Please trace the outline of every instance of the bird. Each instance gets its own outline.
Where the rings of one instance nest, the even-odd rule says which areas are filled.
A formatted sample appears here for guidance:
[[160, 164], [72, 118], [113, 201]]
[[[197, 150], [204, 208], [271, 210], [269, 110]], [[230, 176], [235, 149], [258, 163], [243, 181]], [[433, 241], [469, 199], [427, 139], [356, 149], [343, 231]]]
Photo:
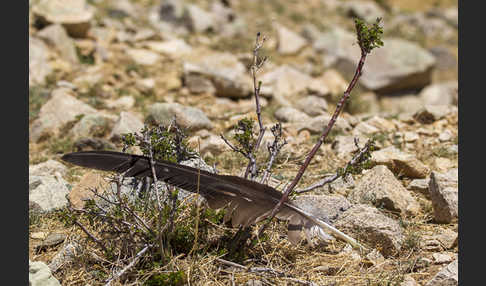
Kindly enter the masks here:
[[[153, 165], [157, 179], [166, 183], [193, 193], [198, 193], [206, 200], [209, 207], [213, 209], [225, 208], [226, 212], [223, 220], [226, 222], [231, 220], [232, 227], [246, 227], [257, 223], [267, 218], [283, 196], [281, 192], [270, 186], [237, 176], [216, 174], [196, 168], [158, 159]], [[99, 170], [119, 173], [126, 177], [134, 177], [139, 178], [152, 177], [152, 166], [150, 158], [146, 156], [113, 151], [83, 151], [64, 154], [61, 159], [66, 162], [83, 167]], [[301, 241], [301, 233], [304, 232], [307, 242], [312, 245], [312, 238], [316, 236], [325, 240], [330, 238], [327, 232], [357, 248], [366, 249], [355, 240], [314, 215], [303, 210], [287, 199], [275, 216], [279, 219], [288, 221], [288, 239], [294, 246]]]

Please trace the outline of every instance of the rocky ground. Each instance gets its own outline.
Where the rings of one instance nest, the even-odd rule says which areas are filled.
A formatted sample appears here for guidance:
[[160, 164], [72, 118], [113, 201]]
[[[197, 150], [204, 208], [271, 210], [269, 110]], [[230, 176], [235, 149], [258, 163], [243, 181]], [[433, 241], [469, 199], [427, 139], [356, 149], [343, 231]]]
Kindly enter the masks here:
[[[248, 262], [245, 266], [266, 267], [285, 273], [290, 277], [241, 271], [215, 261], [215, 254], [196, 258], [200, 271], [188, 274], [188, 285], [300, 285], [306, 281], [311, 285], [458, 285], [458, 109], [457, 57], [458, 27], [457, 1], [413, 1], [397, 0], [363, 1], [313, 0], [306, 1], [128, 0], [95, 0], [87, 1], [31, 0], [29, 4], [29, 264], [31, 285], [102, 285], [104, 280], [95, 271], [95, 262], [79, 262], [77, 240], [83, 233], [63, 225], [51, 212], [84, 197], [80, 185], [93, 172], [64, 164], [60, 159], [63, 153], [79, 150], [102, 149], [120, 150], [121, 133], [140, 131], [146, 121], [164, 123], [176, 115], [179, 123], [190, 131], [189, 142], [199, 149], [204, 159], [224, 174], [241, 175], [246, 164], [244, 158], [232, 152], [218, 136], [230, 134], [232, 126], [245, 117], [256, 118], [252, 79], [249, 70], [256, 33], [260, 32], [268, 38], [259, 54], [270, 57], [257, 75], [262, 82], [261, 95], [263, 123], [269, 126], [280, 120], [287, 141], [272, 177], [272, 186], [281, 186], [291, 180], [321, 133], [354, 72], [359, 56], [352, 17], [358, 16], [368, 21], [383, 17], [384, 47], [374, 50], [366, 61], [363, 74], [331, 136], [317, 153], [298, 188], [309, 186], [346, 164], [355, 149], [354, 137], [362, 143], [374, 136], [378, 149], [371, 154], [371, 169], [293, 198], [299, 205], [325, 215], [337, 228], [377, 250], [362, 255], [338, 240], [324, 246], [290, 245], [283, 222], [276, 222], [268, 229], [269, 237], [253, 255], [259, 257], [258, 262]], [[177, 270], [191, 271], [192, 259], [182, 257], [175, 260]]]

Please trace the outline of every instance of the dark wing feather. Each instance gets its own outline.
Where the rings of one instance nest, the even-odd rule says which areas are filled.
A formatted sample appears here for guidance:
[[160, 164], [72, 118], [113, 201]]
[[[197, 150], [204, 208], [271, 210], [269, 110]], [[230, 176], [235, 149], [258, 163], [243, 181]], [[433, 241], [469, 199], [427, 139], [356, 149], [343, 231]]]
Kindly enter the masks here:
[[[157, 178], [167, 183], [191, 192], [198, 192], [207, 200], [210, 207], [216, 209], [227, 206], [227, 213], [224, 220], [232, 219], [232, 226], [247, 226], [255, 223], [265, 218], [272, 210], [282, 197], [282, 193], [269, 186], [235, 176], [219, 175], [195, 168], [165, 161], [157, 161], [154, 166]], [[128, 177], [152, 177], [149, 157], [110, 151], [85, 151], [66, 154], [62, 158], [62, 160], [79, 166], [101, 170], [122, 173]], [[354, 245], [358, 244], [354, 240], [318, 219], [311, 214], [305, 212], [287, 201], [276, 215], [278, 219], [290, 220], [289, 238], [292, 243], [297, 243], [300, 239], [300, 229], [308, 230], [312, 227], [319, 226]]]

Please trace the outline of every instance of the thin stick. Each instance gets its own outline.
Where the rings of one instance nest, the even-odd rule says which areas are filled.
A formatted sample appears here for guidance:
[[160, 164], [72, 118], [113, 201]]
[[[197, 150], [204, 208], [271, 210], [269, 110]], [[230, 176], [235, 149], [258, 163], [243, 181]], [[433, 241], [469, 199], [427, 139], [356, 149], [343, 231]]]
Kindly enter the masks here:
[[133, 257], [132, 261], [126, 266], [112, 277], [106, 282], [105, 286], [109, 286], [110, 285], [112, 281], [118, 278], [122, 275], [129, 269], [135, 265], [144, 253], [148, 250], [149, 246], [147, 245], [145, 245], [145, 247]]

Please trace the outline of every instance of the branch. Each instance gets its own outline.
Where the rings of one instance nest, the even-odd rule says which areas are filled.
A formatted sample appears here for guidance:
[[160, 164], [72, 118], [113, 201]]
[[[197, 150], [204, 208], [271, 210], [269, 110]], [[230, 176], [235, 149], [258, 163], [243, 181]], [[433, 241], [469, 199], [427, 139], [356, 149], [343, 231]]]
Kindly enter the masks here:
[[122, 275], [129, 269], [135, 265], [143, 254], [148, 250], [149, 246], [147, 245], [145, 245], [145, 247], [133, 257], [132, 261], [126, 266], [112, 277], [106, 282], [105, 286], [109, 286], [113, 280], [117, 279], [118, 278]]
[[325, 185], [333, 182], [340, 177], [344, 178], [348, 175], [351, 168], [363, 162], [366, 158], [366, 154], [370, 151], [372, 144], [372, 140], [368, 140], [368, 141], [362, 149], [357, 145], [358, 143], [355, 137], [355, 143], [358, 147], [358, 151], [356, 155], [348, 162], [343, 172], [339, 170], [333, 175], [315, 184], [305, 188], [294, 191], [299, 194], [308, 192]]

